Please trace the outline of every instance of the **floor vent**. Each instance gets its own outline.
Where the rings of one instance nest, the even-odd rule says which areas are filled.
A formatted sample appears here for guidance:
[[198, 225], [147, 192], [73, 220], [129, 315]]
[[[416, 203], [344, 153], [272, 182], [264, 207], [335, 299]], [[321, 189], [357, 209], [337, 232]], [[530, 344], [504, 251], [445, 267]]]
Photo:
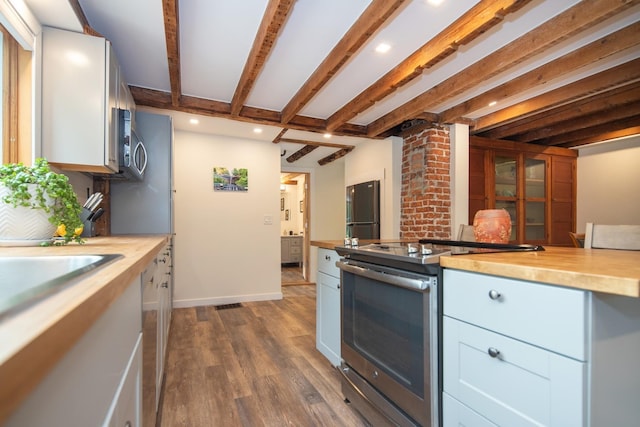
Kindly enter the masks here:
[[238, 308], [242, 307], [241, 303], [234, 303], [230, 304], [227, 304], [215, 306], [215, 309], [218, 310], [230, 309], [234, 308]]

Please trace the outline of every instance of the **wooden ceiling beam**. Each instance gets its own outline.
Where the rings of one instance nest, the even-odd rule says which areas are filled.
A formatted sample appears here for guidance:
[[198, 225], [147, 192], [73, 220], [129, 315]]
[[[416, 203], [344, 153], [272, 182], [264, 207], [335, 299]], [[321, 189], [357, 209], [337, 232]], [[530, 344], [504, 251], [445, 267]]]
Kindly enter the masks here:
[[348, 147], [350, 148], [345, 148], [335, 152], [330, 155], [323, 158], [317, 161], [319, 165], [323, 166], [324, 165], [332, 162], [336, 160], [345, 156], [352, 151], [355, 147]]
[[628, 26], [545, 64], [514, 79], [455, 106], [439, 114], [443, 123], [452, 123], [468, 114], [486, 107], [491, 102], [499, 102], [514, 95], [537, 86], [542, 86], [559, 77], [599, 61], [612, 55], [640, 44], [640, 21]]
[[424, 69], [431, 67], [444, 59], [457, 50], [459, 46], [468, 43], [487, 30], [501, 21], [504, 16], [520, 8], [531, 0], [483, 0], [472, 8], [461, 17], [420, 48], [332, 115], [327, 119], [327, 130], [332, 131], [396, 90], [421, 75]]
[[343, 148], [351, 147], [351, 145], [339, 144], [326, 142], [322, 142], [296, 139], [282, 138], [280, 141], [282, 142], [300, 144], [309, 145], [320, 147]]
[[584, 0], [544, 23], [512, 42], [475, 63], [392, 111], [376, 120], [368, 125], [368, 136], [374, 136], [436, 106], [447, 99], [460, 94], [473, 87], [502, 72], [506, 71], [525, 60], [543, 52], [559, 42], [580, 32], [591, 28], [598, 23], [633, 6], [637, 1]]
[[575, 100], [625, 84], [640, 80], [640, 59], [636, 59], [572, 83], [517, 104], [484, 116], [477, 119], [472, 133], [480, 133], [484, 130], [488, 130], [501, 124], [507, 123], [516, 119], [521, 119], [543, 111], [549, 110], [554, 107], [566, 104], [571, 101]]
[[231, 113], [232, 117], [238, 116], [260, 72], [263, 68], [267, 58], [275, 45], [275, 41], [292, 9], [295, 0], [269, 0], [269, 1], [249, 55], [231, 102]]
[[508, 124], [483, 132], [484, 137], [495, 139], [504, 139], [518, 135], [525, 134], [547, 126], [551, 126], [558, 122], [571, 120], [586, 115], [605, 110], [617, 105], [626, 104], [640, 100], [640, 82], [635, 82], [630, 84], [618, 87], [580, 99], [575, 102], [557, 107], [551, 110], [544, 111], [525, 118], [516, 120]]
[[172, 105], [176, 106], [179, 105], [182, 93], [181, 88], [180, 54], [179, 43], [179, 23], [178, 0], [162, 0], [165, 30], [165, 38], [167, 53], [167, 57], [169, 69], [169, 75]]
[[626, 105], [621, 104], [599, 112], [583, 116], [567, 121], [560, 121], [552, 125], [543, 127], [533, 131], [509, 139], [527, 143], [538, 143], [549, 140], [554, 137], [570, 134], [571, 132], [615, 122], [635, 116], [640, 116], [640, 100]]
[[637, 126], [618, 128], [598, 134], [594, 134], [588, 135], [584, 138], [575, 140], [568, 143], [559, 144], [558, 147], [571, 148], [596, 143], [603, 142], [635, 135], [640, 135], [640, 125]]
[[635, 116], [620, 120], [578, 130], [544, 140], [543, 144], [547, 146], [557, 146], [566, 148], [570, 148], [632, 135], [640, 133], [640, 116]]
[[367, 8], [303, 85], [282, 110], [282, 123], [287, 125], [293, 118], [317, 93], [347, 61], [350, 57], [360, 49], [405, 0], [373, 0]]
[[306, 145], [288, 157], [286, 159], [287, 162], [292, 163], [298, 160], [308, 154], [317, 149], [319, 147], [316, 145]]
[[[170, 93], [130, 85], [132, 95], [136, 104], [142, 106], [179, 111], [213, 117], [218, 117], [259, 124], [281, 127], [279, 112], [251, 107], [243, 107], [239, 116], [231, 118], [231, 107], [229, 103], [188, 96], [182, 96], [178, 105], [173, 105]], [[290, 129], [321, 133], [325, 134], [325, 120], [297, 115], [286, 127]], [[366, 126], [346, 124], [332, 133], [336, 135], [362, 137], [366, 137]]]

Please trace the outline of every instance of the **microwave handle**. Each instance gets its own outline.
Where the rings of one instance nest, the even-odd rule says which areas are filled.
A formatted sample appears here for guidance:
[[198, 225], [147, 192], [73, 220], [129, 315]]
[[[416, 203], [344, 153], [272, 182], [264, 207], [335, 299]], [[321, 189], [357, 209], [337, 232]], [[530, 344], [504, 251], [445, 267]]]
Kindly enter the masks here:
[[[143, 174], [146, 168], [148, 159], [147, 156], [147, 152], [145, 147], [143, 143], [139, 142], [136, 147], [135, 149], [134, 156], [133, 156], [136, 168], [139, 170], [140, 174]], [[137, 157], [138, 151], [140, 149], [141, 149], [144, 155], [144, 161], [142, 166], [140, 167], [141, 166], [137, 164], [138, 155]]]
[[340, 269], [353, 274], [369, 278], [381, 282], [411, 290], [423, 291], [429, 287], [429, 281], [409, 278], [396, 275], [387, 274], [375, 271], [370, 269], [352, 265], [341, 261], [336, 262], [336, 264]]

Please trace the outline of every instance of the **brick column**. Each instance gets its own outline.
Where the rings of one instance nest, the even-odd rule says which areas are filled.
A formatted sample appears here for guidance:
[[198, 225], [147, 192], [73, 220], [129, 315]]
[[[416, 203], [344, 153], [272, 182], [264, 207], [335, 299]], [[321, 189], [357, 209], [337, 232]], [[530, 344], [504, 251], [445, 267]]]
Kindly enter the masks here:
[[418, 131], [414, 134], [405, 136], [403, 145], [402, 162], [401, 212], [400, 237], [408, 239], [433, 238], [450, 239], [451, 217], [450, 164], [450, 147], [449, 130], [445, 127], [437, 127]]

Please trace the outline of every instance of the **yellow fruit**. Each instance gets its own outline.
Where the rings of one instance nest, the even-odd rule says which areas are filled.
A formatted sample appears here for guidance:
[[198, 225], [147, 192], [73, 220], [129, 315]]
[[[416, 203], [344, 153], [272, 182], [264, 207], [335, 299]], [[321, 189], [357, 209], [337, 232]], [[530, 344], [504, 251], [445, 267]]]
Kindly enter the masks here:
[[56, 231], [56, 235], [63, 237], [67, 235], [66, 227], [64, 224], [60, 224], [57, 228]]
[[75, 228], [74, 232], [74, 236], [78, 236], [82, 234], [83, 230], [83, 226], [82, 226]]

